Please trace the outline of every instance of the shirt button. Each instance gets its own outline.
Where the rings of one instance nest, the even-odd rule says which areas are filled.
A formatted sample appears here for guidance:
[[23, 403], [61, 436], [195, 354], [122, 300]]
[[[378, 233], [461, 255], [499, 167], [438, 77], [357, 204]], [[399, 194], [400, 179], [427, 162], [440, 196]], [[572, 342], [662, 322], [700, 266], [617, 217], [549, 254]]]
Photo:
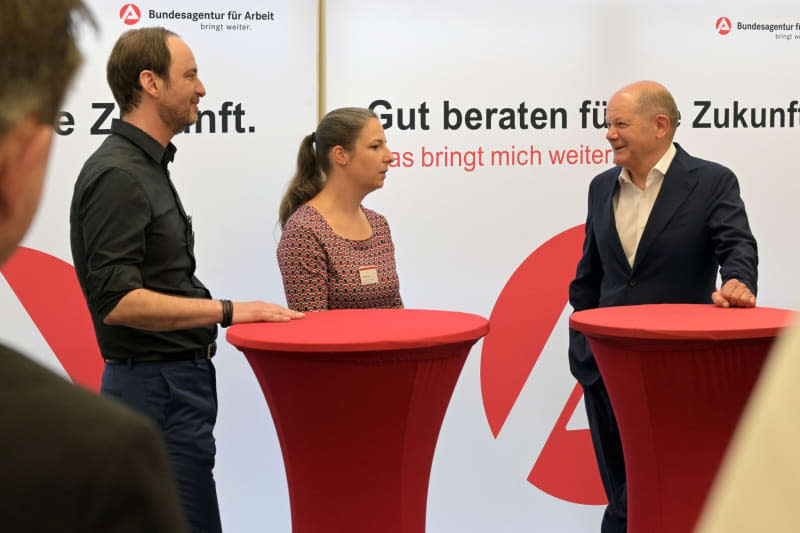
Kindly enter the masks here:
[[631, 287], [635, 287], [637, 285], [637, 281], [634, 279], [633, 279], [629, 281], [629, 286]]

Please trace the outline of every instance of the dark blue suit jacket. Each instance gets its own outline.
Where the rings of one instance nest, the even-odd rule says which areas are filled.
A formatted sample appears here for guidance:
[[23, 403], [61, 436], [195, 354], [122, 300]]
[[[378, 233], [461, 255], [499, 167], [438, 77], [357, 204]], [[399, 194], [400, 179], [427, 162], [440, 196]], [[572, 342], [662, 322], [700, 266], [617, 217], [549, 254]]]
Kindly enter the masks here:
[[[757, 288], [757, 246], [749, 226], [736, 175], [724, 166], [692, 157], [676, 144], [677, 152], [666, 174], [641, 238], [632, 267], [628, 263], [617, 232], [612, 199], [619, 187], [618, 178], [621, 168], [615, 167], [596, 176], [589, 186], [589, 199], [582, 258], [577, 267], [576, 277], [570, 285], [569, 300], [576, 311], [599, 307], [663, 303], [710, 303], [719, 267], [723, 282], [735, 278], [744, 283], [755, 295]], [[578, 331], [570, 330], [569, 360], [573, 375], [585, 386], [598, 380], [599, 373], [587, 341]]]

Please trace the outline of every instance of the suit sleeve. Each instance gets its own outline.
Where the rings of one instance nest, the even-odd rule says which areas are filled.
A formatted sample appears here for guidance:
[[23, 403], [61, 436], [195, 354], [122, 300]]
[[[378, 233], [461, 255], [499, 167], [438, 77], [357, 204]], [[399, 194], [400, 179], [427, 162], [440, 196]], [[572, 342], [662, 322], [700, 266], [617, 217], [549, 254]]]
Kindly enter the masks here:
[[757, 270], [758, 262], [757, 243], [750, 229], [737, 178], [730, 170], [724, 169], [709, 203], [707, 219], [712, 246], [719, 263], [721, 276], [723, 283], [734, 278], [746, 284], [753, 294], [757, 294]]
[[[576, 275], [569, 288], [569, 301], [575, 311], [579, 311], [595, 308], [599, 305], [600, 289], [603, 277], [603, 268], [595, 237], [593, 220], [594, 216], [592, 186], [590, 186], [585, 233], [582, 256], [577, 266]], [[569, 358], [571, 371], [581, 384], [588, 385], [592, 383], [600, 376], [587, 340], [583, 334], [570, 328], [569, 333]]]
[[102, 531], [108, 533], [185, 533], [187, 529], [173, 477], [161, 439], [154, 427], [139, 416], [122, 419], [115, 429], [116, 438], [110, 441], [107, 449], [98, 449], [97, 454], [105, 454], [105, 460], [99, 463], [96, 493], [90, 496], [91, 500], [87, 523], [87, 531]]

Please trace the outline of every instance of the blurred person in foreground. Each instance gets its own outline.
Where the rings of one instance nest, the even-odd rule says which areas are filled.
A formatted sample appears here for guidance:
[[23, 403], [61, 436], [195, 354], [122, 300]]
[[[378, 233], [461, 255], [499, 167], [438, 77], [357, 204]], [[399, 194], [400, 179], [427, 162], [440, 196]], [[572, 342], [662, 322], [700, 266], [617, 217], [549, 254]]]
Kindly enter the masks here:
[[[174, 533], [186, 530], [163, 444], [156, 429], [144, 418], [106, 398], [99, 397], [68, 382], [7, 347], [0, 345], [0, 428], [0, 476], [4, 488], [0, 504], [0, 530], [12, 532], [151, 532]], [[28, 229], [38, 205], [54, 132], [53, 127], [60, 104], [81, 59], [74, 36], [76, 18], [92, 19], [80, 0], [5, 0], [0, 3], [0, 187], [0, 264], [6, 262]]]
[[751, 396], [707, 500], [695, 533], [793, 533], [800, 529], [800, 509], [797, 498], [800, 493], [800, 459], [796, 448], [800, 433], [797, 422], [800, 417], [800, 391], [796, 385], [800, 372], [800, 322], [796, 321], [794, 325], [783, 332], [774, 345]]

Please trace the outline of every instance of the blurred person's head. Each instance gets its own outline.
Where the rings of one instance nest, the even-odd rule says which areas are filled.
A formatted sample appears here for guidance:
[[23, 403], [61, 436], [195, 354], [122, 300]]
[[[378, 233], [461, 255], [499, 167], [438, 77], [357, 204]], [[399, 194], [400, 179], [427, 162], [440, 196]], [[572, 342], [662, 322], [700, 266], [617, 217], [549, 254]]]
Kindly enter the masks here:
[[23, 237], [33, 218], [40, 199], [45, 171], [54, 132], [53, 127], [68, 86], [82, 59], [75, 40], [75, 27], [78, 17], [92, 18], [81, 0], [3, 0], [0, 4], [0, 106], [0, 265], [7, 260]]
[[138, 120], [144, 122], [145, 130], [149, 130], [148, 125], [159, 129], [163, 128], [171, 134], [177, 133], [197, 120], [199, 99], [205, 95], [205, 88], [199, 78], [197, 65], [191, 50], [176, 33], [161, 27], [149, 27], [128, 31], [120, 36], [112, 50], [107, 65], [107, 80], [124, 118], [137, 113], [142, 115]]
[[282, 227], [294, 211], [319, 193], [330, 179], [340, 176], [348, 181], [348, 185], [359, 189], [365, 194], [382, 186], [389, 165], [394, 159], [387, 146], [383, 128], [374, 112], [365, 108], [347, 107], [333, 110], [326, 114], [320, 122], [315, 132], [304, 137], [298, 151], [296, 172], [281, 203], [279, 214], [280, 223]]

